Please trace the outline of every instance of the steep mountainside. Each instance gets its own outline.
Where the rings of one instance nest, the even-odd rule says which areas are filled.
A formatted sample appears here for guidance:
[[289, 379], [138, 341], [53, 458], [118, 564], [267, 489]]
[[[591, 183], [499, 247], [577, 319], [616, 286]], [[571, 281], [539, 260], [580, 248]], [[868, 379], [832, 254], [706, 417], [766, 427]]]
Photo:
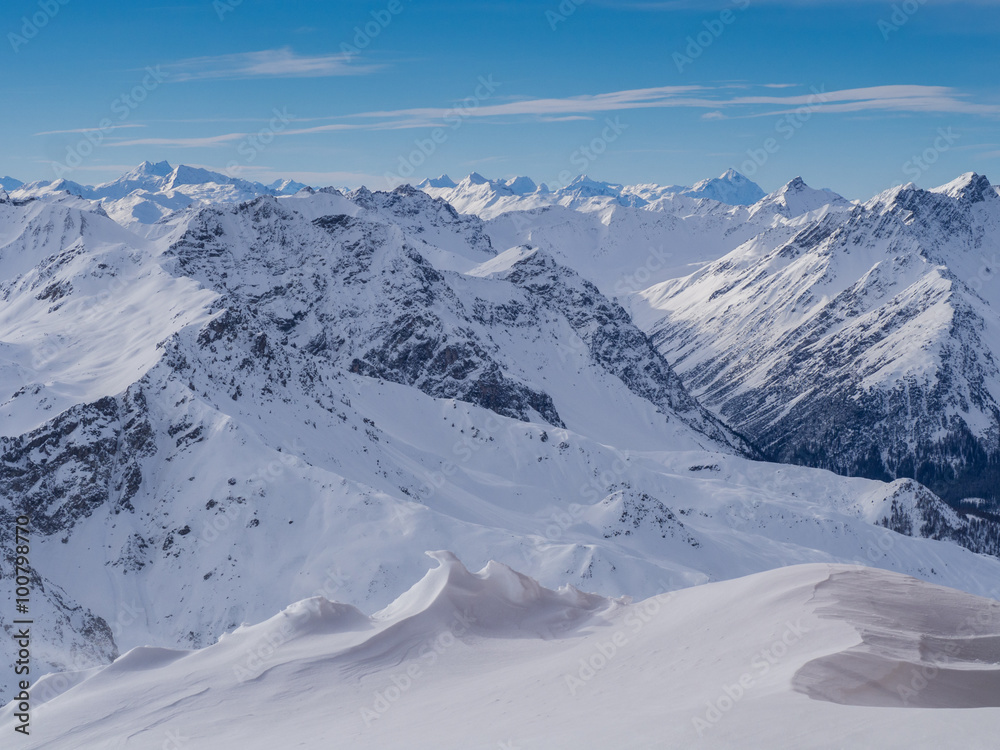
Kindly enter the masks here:
[[1000, 199], [985, 177], [970, 174], [934, 192], [906, 186], [883, 194], [845, 214], [826, 215], [807, 224], [791, 240], [775, 245], [760, 236], [690, 276], [644, 290], [635, 307], [637, 318], [696, 395], [725, 420], [752, 438], [774, 460], [824, 467], [845, 474], [884, 479], [912, 476], [955, 504], [967, 497], [1000, 501], [1000, 375], [1000, 293], [992, 280], [1000, 263]]

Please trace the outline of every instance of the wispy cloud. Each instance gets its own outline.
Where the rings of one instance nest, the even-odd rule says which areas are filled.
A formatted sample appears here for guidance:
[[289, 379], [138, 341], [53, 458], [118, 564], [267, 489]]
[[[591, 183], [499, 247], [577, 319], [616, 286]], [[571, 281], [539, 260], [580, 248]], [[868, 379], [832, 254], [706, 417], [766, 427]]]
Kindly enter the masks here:
[[107, 145], [117, 147], [140, 146], [150, 146], [196, 148], [208, 148], [236, 141], [246, 137], [246, 133], [241, 132], [207, 137], [173, 138], [150, 138], [127, 140], [111, 142]]
[[380, 66], [358, 63], [356, 56], [349, 54], [337, 54], [313, 56], [297, 55], [290, 47], [262, 51], [190, 58], [161, 66], [170, 74], [172, 81], [267, 78], [307, 78], [363, 75], [377, 70]]
[[[922, 113], [978, 114], [983, 115], [1000, 114], [1000, 105], [978, 103], [970, 101], [967, 96], [949, 87], [913, 85], [889, 85], [827, 92], [817, 91], [807, 95], [787, 97], [764, 96], [735, 98], [729, 101], [729, 105], [757, 105], [761, 104], [794, 107], [809, 106], [812, 111], [841, 112], [886, 111]], [[754, 116], [764, 116], [787, 113], [794, 110], [787, 109], [758, 113]]]
[[[1000, 114], [1000, 105], [972, 103], [966, 95], [949, 87], [912, 85], [888, 85], [826, 92], [819, 90], [808, 93], [782, 95], [732, 96], [733, 87], [675, 86], [635, 89], [591, 95], [564, 98], [528, 99], [462, 109], [463, 117], [486, 118], [529, 116], [554, 120], [562, 117], [638, 109], [669, 108], [701, 108], [719, 112], [725, 109], [735, 110], [735, 116], [761, 116], [781, 114], [806, 105], [813, 111], [842, 112], [883, 111], [923, 113]], [[348, 117], [409, 122], [415, 127], [442, 120], [455, 114], [456, 108], [412, 108], [407, 109], [359, 113]]]
[[[623, 111], [645, 109], [676, 109], [703, 110], [702, 120], [716, 120], [778, 116], [807, 108], [810, 113], [941, 114], [1000, 116], [1000, 105], [975, 102], [968, 95], [950, 87], [913, 85], [891, 85], [829, 91], [815, 90], [807, 92], [801, 86], [799, 93], [762, 84], [757, 87], [761, 94], [746, 95], [746, 86], [671, 86], [637, 89], [561, 98], [511, 100], [474, 106], [428, 107], [372, 111], [326, 118], [312, 118], [293, 121], [299, 124], [276, 135], [283, 137], [354, 131], [376, 131], [418, 129], [445, 125], [453, 118], [486, 120], [498, 124], [515, 124], [529, 122], [555, 124]], [[177, 138], [148, 138], [118, 141], [114, 146], [155, 146], [205, 148], [231, 143], [247, 136], [245, 131], [205, 137]]]
[[34, 136], [41, 136], [70, 134], [82, 134], [101, 131], [106, 132], [120, 129], [131, 128], [141, 128], [146, 126], [142, 124], [134, 123], [132, 124], [126, 124], [114, 125], [108, 128], [99, 128], [95, 127], [45, 131], [34, 133]]

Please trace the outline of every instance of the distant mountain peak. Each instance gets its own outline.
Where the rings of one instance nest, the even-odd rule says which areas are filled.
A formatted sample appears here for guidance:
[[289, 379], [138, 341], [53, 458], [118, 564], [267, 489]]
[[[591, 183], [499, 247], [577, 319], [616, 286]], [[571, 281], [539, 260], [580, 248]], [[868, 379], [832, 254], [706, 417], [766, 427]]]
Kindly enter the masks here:
[[785, 185], [781, 190], [785, 192], [798, 192], [808, 188], [809, 187], [802, 178], [801, 176], [796, 176]]
[[153, 163], [148, 161], [144, 161], [125, 175], [167, 177], [175, 169], [166, 161], [162, 161], [157, 163]]
[[526, 176], [520, 176], [509, 179], [504, 186], [516, 195], [526, 195], [536, 192], [538, 187], [532, 179]]
[[457, 187], [457, 185], [447, 174], [443, 174], [437, 178], [427, 178], [417, 185], [418, 189], [433, 188], [444, 188], [449, 189]]
[[793, 218], [827, 206], [846, 207], [850, 205], [849, 201], [833, 191], [813, 188], [806, 183], [800, 176], [796, 176], [783, 186], [755, 203], [752, 210], [756, 212], [765, 211], [775, 211], [788, 218]]
[[758, 185], [734, 169], [730, 168], [717, 178], [703, 180], [680, 194], [694, 198], [705, 198], [732, 205], [751, 205], [761, 200], [766, 194]]

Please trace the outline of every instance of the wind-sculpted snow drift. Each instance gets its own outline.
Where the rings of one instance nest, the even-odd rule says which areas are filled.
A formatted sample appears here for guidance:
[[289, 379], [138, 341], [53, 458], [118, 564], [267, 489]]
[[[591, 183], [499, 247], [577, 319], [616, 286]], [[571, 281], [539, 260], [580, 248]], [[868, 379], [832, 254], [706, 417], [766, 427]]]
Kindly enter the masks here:
[[[883, 747], [989, 747], [1000, 715], [999, 603], [883, 571], [836, 565], [795, 566], [634, 602], [586, 594], [567, 586], [555, 591], [494, 561], [473, 574], [450, 552], [430, 553], [438, 566], [386, 608], [369, 617], [353, 607], [316, 597], [300, 601], [260, 624], [241, 627], [199, 651], [136, 648], [100, 670], [45, 677], [34, 690], [38, 728], [22, 747], [56, 750], [104, 746], [110, 736], [123, 748], [154, 748], [179, 739], [187, 746], [247, 750], [300, 745], [390, 749], [417, 747], [688, 747], [703, 743], [711, 747], [826, 748], [867, 744]], [[10, 731], [13, 708], [0, 709], [0, 731]]]
[[[296, 599], [353, 625], [366, 621], [356, 611], [386, 607], [427, 564], [423, 550], [447, 548], [477, 567], [495, 559], [551, 587], [568, 583], [607, 597], [643, 597], [797, 563], [860, 563], [877, 566], [981, 595], [993, 595], [1000, 561], [962, 548], [994, 553], [998, 527], [982, 510], [955, 511], [917, 482], [851, 479], [814, 469], [760, 462], [753, 443], [703, 407], [623, 304], [641, 276], [630, 264], [655, 274], [640, 238], [710, 237], [681, 263], [703, 265], [758, 234], [764, 242], [786, 242], [811, 222], [839, 221], [856, 210], [799, 188], [743, 207], [646, 188], [643, 207], [601, 194], [575, 210], [559, 204], [483, 221], [407, 185], [392, 192], [310, 190], [236, 200], [227, 184], [218, 202], [189, 204], [151, 225], [112, 219], [137, 190], [214, 195], [211, 181], [182, 189], [183, 180], [213, 179], [191, 170], [146, 164], [119, 185], [125, 197], [96, 199], [25, 187], [0, 204], [0, 546], [9, 553], [13, 517], [31, 515], [38, 668], [81, 671], [139, 647], [202, 649], [243, 623], [262, 623]], [[585, 611], [593, 599], [566, 594], [551, 602]], [[494, 568], [490, 586], [532, 586]], [[122, 664], [142, 667], [143, 654], [162, 665], [174, 656], [140, 651]], [[9, 556], [3, 560], [0, 597], [13, 587]], [[543, 617], [531, 633], [561, 632]], [[456, 582], [480, 585], [449, 564]]]

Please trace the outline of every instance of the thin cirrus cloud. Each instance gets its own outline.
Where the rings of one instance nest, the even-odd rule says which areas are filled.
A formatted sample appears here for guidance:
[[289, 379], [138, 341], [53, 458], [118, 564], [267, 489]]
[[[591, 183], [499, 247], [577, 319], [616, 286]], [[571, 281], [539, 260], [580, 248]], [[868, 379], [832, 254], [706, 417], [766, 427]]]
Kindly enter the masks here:
[[93, 132], [146, 127], [146, 125], [137, 123], [123, 124], [114, 125], [109, 128], [103, 128], [93, 127], [58, 130], [44, 131], [32, 134], [36, 136], [62, 135], [67, 134], [84, 134]]
[[[944, 113], [982, 115], [1000, 115], [1000, 105], [977, 103], [961, 92], [949, 87], [913, 85], [888, 85], [826, 92], [819, 88], [808, 93], [781, 95], [742, 95], [743, 87], [673, 86], [626, 90], [574, 97], [518, 100], [472, 106], [428, 107], [362, 112], [329, 119], [334, 122], [284, 130], [280, 135], [291, 136], [362, 130], [367, 131], [412, 129], [439, 126], [457, 117], [485, 119], [503, 123], [534, 122], [559, 123], [619, 111], [668, 108], [704, 110], [703, 118], [711, 120], [781, 115], [806, 109], [811, 113]], [[209, 147], [237, 140], [248, 133], [230, 133], [202, 138], [149, 138], [117, 142], [117, 146], [152, 145], [186, 147]]]
[[310, 56], [298, 55], [290, 47], [276, 49], [212, 56], [189, 58], [162, 66], [173, 81], [230, 80], [264, 78], [308, 78], [363, 75], [378, 70], [381, 66], [359, 63], [354, 55], [348, 53]]
[[[550, 121], [593, 114], [636, 109], [677, 108], [707, 109], [714, 113], [730, 110], [737, 116], [749, 117], [785, 114], [807, 106], [810, 111], [841, 112], [881, 111], [886, 112], [979, 114], [984, 115], [1000, 114], [1000, 105], [971, 102], [966, 95], [950, 87], [913, 85], [889, 85], [826, 92], [821, 88], [803, 94], [783, 95], [731, 96], [731, 87], [676, 86], [626, 90], [601, 94], [553, 99], [531, 99], [465, 108], [420, 108], [369, 112], [350, 115], [349, 119], [371, 119], [381, 128], [390, 122], [405, 123], [408, 128], [437, 123], [459, 113], [463, 117], [490, 118], [521, 116], [534, 117]], [[323, 129], [328, 125], [296, 132]], [[336, 129], [344, 129], [341, 122]]]
[[215, 136], [180, 138], [149, 138], [126, 140], [107, 144], [114, 147], [137, 146], [153, 146], [187, 148], [209, 148], [234, 142], [247, 137], [248, 133], [239, 132]]

